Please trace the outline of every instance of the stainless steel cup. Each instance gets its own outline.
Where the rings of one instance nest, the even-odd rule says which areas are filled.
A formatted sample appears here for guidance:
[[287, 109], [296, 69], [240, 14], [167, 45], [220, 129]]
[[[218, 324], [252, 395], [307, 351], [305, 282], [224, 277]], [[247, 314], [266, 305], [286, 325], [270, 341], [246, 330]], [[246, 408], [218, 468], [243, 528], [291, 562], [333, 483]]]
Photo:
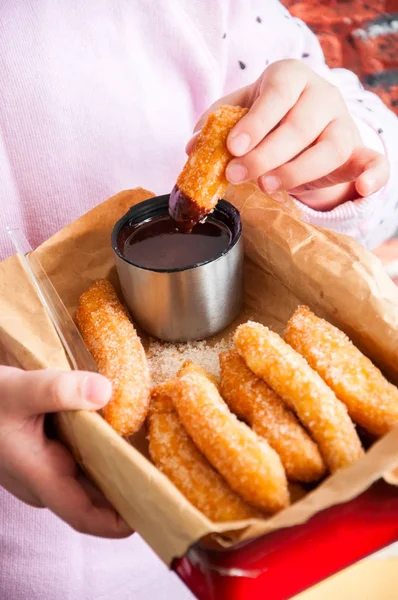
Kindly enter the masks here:
[[170, 342], [200, 340], [216, 334], [232, 322], [240, 312], [243, 298], [243, 260], [242, 227], [238, 211], [228, 202], [221, 200], [211, 216], [228, 228], [231, 233], [231, 238], [228, 248], [221, 254], [206, 262], [179, 269], [150, 269], [134, 264], [123, 256], [121, 242], [124, 228], [140, 224], [156, 217], [167, 215], [169, 195], [163, 195], [140, 203], [131, 208], [126, 215], [117, 222], [112, 233], [112, 246], [115, 254], [116, 264], [124, 299], [134, 321], [151, 336]]

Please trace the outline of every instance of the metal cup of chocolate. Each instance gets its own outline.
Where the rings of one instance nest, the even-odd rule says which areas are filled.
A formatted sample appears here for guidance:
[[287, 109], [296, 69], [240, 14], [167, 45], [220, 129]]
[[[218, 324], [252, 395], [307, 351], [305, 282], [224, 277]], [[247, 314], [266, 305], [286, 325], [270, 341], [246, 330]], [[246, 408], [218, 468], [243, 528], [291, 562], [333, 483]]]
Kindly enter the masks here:
[[115, 255], [117, 269], [125, 302], [134, 322], [151, 336], [170, 342], [184, 342], [204, 339], [218, 333], [230, 324], [240, 312], [243, 298], [243, 250], [241, 221], [238, 211], [228, 202], [221, 200], [213, 212], [205, 221], [194, 226], [191, 233], [183, 233], [169, 215], [169, 195], [163, 195], [140, 203], [131, 208], [115, 225], [112, 235], [112, 245]]

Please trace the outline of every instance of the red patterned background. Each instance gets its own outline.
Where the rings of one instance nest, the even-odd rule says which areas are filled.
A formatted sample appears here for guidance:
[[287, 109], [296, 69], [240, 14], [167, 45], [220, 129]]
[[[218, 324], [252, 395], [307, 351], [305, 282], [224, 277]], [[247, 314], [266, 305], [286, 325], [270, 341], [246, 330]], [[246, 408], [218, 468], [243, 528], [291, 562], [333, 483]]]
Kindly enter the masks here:
[[332, 67], [346, 67], [358, 74], [365, 86], [377, 92], [388, 106], [398, 115], [398, 0], [282, 0], [292, 14], [306, 22], [311, 29], [317, 34], [324, 51], [328, 64]]

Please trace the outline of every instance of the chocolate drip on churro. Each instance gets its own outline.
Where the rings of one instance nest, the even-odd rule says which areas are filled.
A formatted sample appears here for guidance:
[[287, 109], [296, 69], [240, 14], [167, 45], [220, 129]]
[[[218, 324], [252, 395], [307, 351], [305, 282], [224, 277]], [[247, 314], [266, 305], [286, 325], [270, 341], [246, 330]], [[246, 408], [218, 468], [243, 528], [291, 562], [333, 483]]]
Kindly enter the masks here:
[[225, 176], [225, 170], [232, 157], [227, 147], [227, 139], [231, 130], [248, 110], [238, 106], [222, 106], [209, 116], [182, 171], [170, 196], [169, 207], [170, 216], [175, 220], [181, 231], [189, 233], [196, 224], [204, 220], [214, 209], [217, 203], [221, 199], [227, 188], [228, 182]]
[[169, 202], [169, 215], [175, 222], [179, 230], [184, 233], [191, 233], [192, 229], [207, 216], [206, 210], [201, 209], [199, 205], [180, 190], [176, 184], [171, 192]]

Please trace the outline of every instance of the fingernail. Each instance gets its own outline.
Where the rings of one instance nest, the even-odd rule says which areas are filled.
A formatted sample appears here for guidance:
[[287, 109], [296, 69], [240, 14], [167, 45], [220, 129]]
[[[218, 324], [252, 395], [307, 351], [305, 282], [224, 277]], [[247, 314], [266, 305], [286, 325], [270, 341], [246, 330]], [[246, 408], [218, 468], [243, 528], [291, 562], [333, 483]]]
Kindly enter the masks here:
[[374, 193], [376, 190], [376, 181], [372, 179], [366, 179], [365, 182], [365, 193], [366, 195], [370, 195]]
[[101, 407], [105, 405], [110, 399], [112, 391], [112, 386], [109, 380], [100, 375], [94, 374], [85, 377], [82, 388], [84, 398], [91, 408], [95, 406]]
[[265, 191], [270, 193], [275, 192], [281, 189], [281, 182], [279, 178], [274, 176], [266, 176], [262, 178], [262, 185]]
[[250, 136], [246, 133], [242, 133], [228, 139], [228, 145], [229, 149], [234, 155], [240, 156], [246, 153], [250, 145], [251, 141]]
[[236, 184], [242, 182], [246, 179], [247, 175], [247, 168], [242, 165], [238, 163], [230, 163], [227, 167], [226, 172], [226, 176], [228, 181]]

